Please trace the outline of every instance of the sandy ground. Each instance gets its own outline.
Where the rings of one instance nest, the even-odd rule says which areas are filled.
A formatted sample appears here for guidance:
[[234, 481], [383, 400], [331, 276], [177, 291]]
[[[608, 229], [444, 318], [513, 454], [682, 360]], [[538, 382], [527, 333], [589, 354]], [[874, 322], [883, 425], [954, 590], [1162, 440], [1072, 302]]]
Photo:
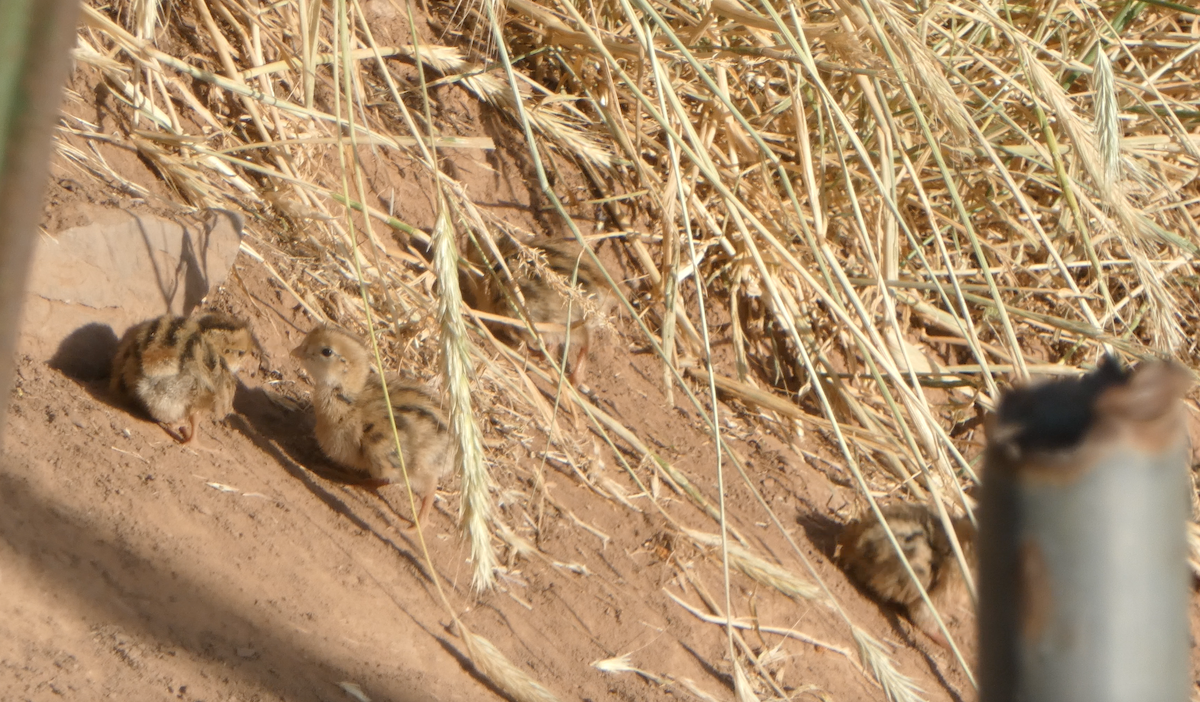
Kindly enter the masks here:
[[[388, 506], [360, 490], [319, 477], [329, 470], [312, 438], [304, 384], [285, 352], [300, 330], [288, 328], [277, 336], [271, 325], [256, 319], [271, 363], [285, 380], [264, 386], [261, 375], [239, 390], [236, 411], [226, 422], [203, 427], [204, 448], [178, 446], [157, 426], [110, 397], [104, 379], [77, 380], [34, 358], [22, 355], [7, 419], [0, 483], [0, 686], [18, 699], [352, 700], [338, 685], [351, 682], [372, 700], [485, 700], [495, 694], [474, 676], [438, 602], [417, 541], [402, 530], [410, 512], [401, 489], [384, 490]], [[711, 557], [705, 557], [650, 512], [646, 500], [634, 497], [641, 513], [590, 492], [567, 469], [550, 469], [539, 547], [548, 558], [515, 562], [496, 591], [475, 599], [469, 592], [469, 562], [450, 515], [457, 506], [456, 480], [444, 485], [428, 548], [463, 620], [566, 699], [667, 699], [685, 683], [663, 687], [633, 675], [605, 675], [588, 666], [593, 661], [632, 652], [632, 664], [660, 675], [688, 681], [720, 699], [731, 696], [722, 635], [666, 597], [667, 590], [704, 610], [685, 568], [710, 593], [720, 594], [721, 580]], [[900, 666], [942, 700], [963, 687], [942, 650], [921, 639], [856, 593], [826, 560], [830, 514], [796, 522], [805, 503], [842, 503], [825, 476], [799, 463], [767, 436], [750, 432], [740, 445], [761, 469], [760, 485], [854, 614], [877, 635], [900, 643]], [[611, 349], [594, 354], [590, 379], [598, 397], [644, 436], [656, 436], [664, 452], [690, 479], [711, 490], [711, 453], [694, 417], [682, 409], [670, 410], [652, 380], [655, 364]], [[759, 654], [780, 644], [772, 666], [785, 689], [842, 699], [878, 698], [878, 691], [847, 657], [813, 646], [770, 636], [752, 641]], [[795, 603], [734, 575], [736, 612], [849, 649], [847, 633], [823, 609]], [[540, 462], [519, 444], [490, 429], [488, 454], [500, 488], [501, 518], [521, 532], [540, 517], [528, 495], [533, 466]], [[680, 498], [663, 500], [685, 526], [712, 531], [714, 526]], [[248, 316], [274, 314], [279, 328], [293, 312], [260, 308], [226, 292], [221, 302]], [[240, 277], [260, 301], [272, 296], [256, 265], [238, 263]], [[732, 490], [731, 509], [750, 511], [745, 490]], [[770, 542], [770, 530], [753, 524], [738, 525]], [[637, 491], [623, 475], [610, 471], [632, 496]], [[809, 542], [808, 531], [827, 536], [822, 547]]]
[[[434, 591], [418, 542], [403, 530], [411, 513], [402, 488], [384, 489], [385, 502], [333, 480], [313, 436], [307, 382], [287, 352], [312, 324], [256, 261], [240, 256], [230, 285], [214, 294], [211, 304], [250, 319], [265, 347], [262, 372], [245, 379], [228, 420], [202, 426], [202, 448], [180, 447], [158, 427], [109, 394], [106, 379], [81, 373], [60, 354], [48, 360], [20, 351], [0, 464], [0, 685], [16, 699], [349, 700], [344, 684], [374, 700], [476, 700], [496, 696], [472, 671]], [[544, 438], [491, 398], [481, 409], [501, 520], [539, 547], [542, 558], [514, 559], [497, 540], [506, 568], [498, 589], [477, 598], [470, 594], [468, 553], [456, 530], [457, 479], [445, 483], [428, 536], [430, 555], [462, 620], [565, 699], [692, 699], [689, 687], [726, 700], [732, 695], [721, 630], [684, 610], [667, 592], [706, 612], [702, 595], [722, 600], [718, 562], [685, 540], [652, 507], [606, 449], [595, 455], [587, 475], [605, 475], [623, 487], [631, 506], [596, 495], [561, 461], [543, 461]], [[829, 562], [834, 527], [851, 506], [851, 492], [830, 482], [831, 464], [807, 461], [725, 407], [732, 444], [749, 459], [753, 478], [858, 622], [894, 646], [897, 663], [937, 700], [968, 694], [947, 654], [859, 594]], [[711, 496], [715, 488], [713, 450], [694, 411], [667, 403], [657, 361], [629, 351], [626, 333], [617, 328], [594, 349], [587, 380], [600, 406], [656, 445], [655, 449]], [[793, 698], [872, 699], [881, 693], [850, 657], [824, 646], [749, 633], [746, 642]], [[734, 612], [852, 652], [846, 628], [822, 607], [792, 601], [734, 573]], [[735, 482], [728, 495], [735, 526], [795, 570], [799, 568], [782, 541], [757, 514], [745, 486]], [[714, 523], [662, 484], [659, 500], [681, 525], [712, 533]], [[633, 664], [665, 682], [598, 672], [589, 663], [628, 653]], [[82, 353], [105, 358], [120, 330], [111, 330]], [[539, 469], [547, 476], [544, 496], [530, 488]], [[574, 432], [587, 454], [592, 440], [586, 432]], [[654, 481], [648, 466], [636, 466], [645, 485]]]
[[[0, 686], [26, 699], [75, 698], [225, 700], [349, 700], [338, 683], [354, 683], [372, 700], [477, 700], [494, 694], [472, 675], [429, 582], [418, 543], [403, 530], [409, 509], [399, 488], [383, 491], [393, 509], [359, 490], [318, 477], [327, 468], [311, 435], [311, 418], [303, 406], [306, 386], [284, 352], [301, 332], [258, 323], [269, 361], [288, 380], [264, 386], [254, 378], [239, 390], [234, 417], [204, 427], [203, 449], [184, 448], [108, 395], [105, 381], [73, 379], [34, 357], [19, 357], [0, 469], [0, 587]], [[675, 536], [662, 519], [595, 496], [567, 471], [552, 470], [539, 548], [553, 561], [516, 561], [498, 590], [476, 600], [469, 594], [466, 552], [449, 515], [435, 514], [429, 541], [431, 555], [466, 623], [567, 699], [652, 699], [669, 697], [668, 689], [629, 674], [609, 677], [587, 666], [592, 661], [632, 652], [635, 666], [684, 679], [722, 699], [729, 694], [719, 629], [699, 621], [665, 596], [666, 589], [703, 609], [680, 564], [712, 593], [721, 592], [713, 562]], [[654, 388], [652, 362], [613, 350], [594, 357], [591, 385], [619, 417], [663, 443], [664, 453], [699, 485], [712, 484], [711, 454], [693, 416], [678, 407], [672, 412]], [[740, 445], [754, 457], [767, 497], [793, 521], [802, 503], [837, 501], [824, 476], [796, 462], [764, 435], [751, 435]], [[775, 669], [788, 689], [826, 691], [841, 700], [877, 697], [872, 685], [843, 655], [790, 641]], [[790, 602], [735, 575], [735, 602], [754, 602], [760, 618], [847, 647], [846, 635], [825, 611]], [[503, 502], [507, 493], [527, 494], [533, 456], [495, 430], [487, 438], [502, 449], [490, 454]], [[795, 522], [796, 532], [856, 614], [886, 638], [904, 640], [906, 629], [857, 596]], [[902, 666], [938, 698], [949, 696], [935, 676], [951, 667], [942, 651], [922, 641], [918, 650], [900, 649]], [[258, 268], [241, 261], [238, 273], [259, 300], [272, 296]], [[712, 524], [678, 499], [665, 502], [684, 524], [711, 531]], [[238, 312], [289, 318], [291, 310], [256, 308], [228, 292], [221, 301]], [[520, 531], [525, 517], [538, 518], [531, 503], [506, 505], [501, 516]], [[456, 481], [445, 486], [439, 512], [450, 512], [457, 502]], [[749, 508], [743, 490], [733, 490], [732, 506]], [[763, 527], [741, 524], [748, 533], [770, 535]], [[293, 397], [296, 409], [267, 395]], [[664, 412], [644, 412], [647, 401]], [[781, 643], [770, 636], [759, 649]]]
[[[313, 323], [257, 262], [243, 255], [234, 263], [235, 276], [209, 302], [250, 319], [266, 349], [262, 373], [245, 381], [228, 420], [203, 426], [202, 448], [184, 447], [107, 393], [105, 379], [56, 369], [23, 338], [0, 457], [0, 698], [16, 700], [350, 701], [499, 699], [473, 671], [434, 590], [419, 542], [403, 531], [410, 510], [401, 488], [383, 490], [386, 502], [325, 477], [329, 469], [312, 436], [307, 384], [287, 352]], [[506, 567], [497, 589], [477, 597], [470, 592], [468, 552], [456, 529], [458, 479], [444, 483], [427, 537], [431, 559], [461, 620], [565, 700], [733, 699], [723, 631], [683, 609], [668, 593], [705, 612], [705, 595], [723, 602], [718, 561], [681, 538], [603, 448], [595, 456], [630, 497], [629, 506], [596, 494], [559, 460], [544, 461], [545, 437], [489, 395], [481, 408], [500, 519], [539, 548], [538, 559], [514, 558], [496, 541]], [[915, 680], [930, 700], [975, 699], [970, 685], [948, 653], [857, 591], [829, 561], [836, 527], [853, 511], [853, 497], [832, 456], [812, 438], [787, 447], [735, 406], [722, 408], [733, 444], [749, 461], [750, 475], [856, 623], [885, 642], [902, 672]], [[746, 643], [790, 699], [883, 699], [878, 686], [860, 670], [847, 627], [823, 606], [792, 601], [736, 573], [732, 577], [734, 611], [764, 625], [791, 628], [817, 644], [748, 630]], [[715, 451], [694, 411], [664, 396], [661, 367], [651, 356], [632, 353], [629, 320], [619, 320], [594, 351], [587, 379], [598, 404], [641, 436], [707, 494], [715, 494]], [[453, 153], [449, 159], [479, 201], [508, 209], [534, 229], [532, 184], [523, 181], [515, 130], [482, 117], [478, 106], [449, 91], [441, 107], [465, 124], [486, 124], [499, 143], [516, 145], [489, 155]], [[43, 227], [50, 233], [91, 221], [99, 209], [147, 207], [87, 180], [57, 161]], [[734, 524], [765, 552], [799, 573], [801, 567], [737, 478], [727, 495]], [[67, 108], [99, 121], [101, 132], [119, 123], [89, 74], [80, 72]], [[171, 194], [137, 156], [100, 144], [114, 171], [166, 201]], [[714, 523], [662, 484], [659, 501], [679, 524], [712, 533]], [[370, 177], [414, 198], [409, 220], [424, 226], [419, 184], [372, 162]], [[623, 654], [657, 681], [632, 673], [604, 674], [588, 664]], [[423, 378], [436, 376], [434, 340], [413, 341]], [[121, 328], [116, 330], [88, 354], [104, 360]], [[592, 436], [581, 429], [573, 434], [588, 455]], [[649, 466], [634, 465], [645, 484], [654, 482]], [[544, 469], [546, 492], [531, 487]]]

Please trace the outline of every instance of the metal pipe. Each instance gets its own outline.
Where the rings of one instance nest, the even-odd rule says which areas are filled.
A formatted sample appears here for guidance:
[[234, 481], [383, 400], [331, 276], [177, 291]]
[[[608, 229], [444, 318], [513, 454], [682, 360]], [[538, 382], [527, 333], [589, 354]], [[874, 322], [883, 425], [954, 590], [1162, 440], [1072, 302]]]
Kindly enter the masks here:
[[42, 211], [42, 201], [51, 153], [51, 140], [70, 63], [70, 49], [74, 42], [79, 0], [0, 0], [0, 435], [3, 431], [13, 364], [13, 350], [20, 318], [20, 308], [37, 225]]
[[1182, 398], [1193, 382], [1188, 371], [1172, 363], [1147, 363], [1130, 373], [1109, 357], [1090, 375], [1010, 391], [989, 423], [980, 515], [979, 564], [980, 702], [1111, 702], [1144, 701], [1184, 702], [1190, 698], [1189, 582], [1186, 533], [1191, 488], [1186, 465], [1188, 442]]

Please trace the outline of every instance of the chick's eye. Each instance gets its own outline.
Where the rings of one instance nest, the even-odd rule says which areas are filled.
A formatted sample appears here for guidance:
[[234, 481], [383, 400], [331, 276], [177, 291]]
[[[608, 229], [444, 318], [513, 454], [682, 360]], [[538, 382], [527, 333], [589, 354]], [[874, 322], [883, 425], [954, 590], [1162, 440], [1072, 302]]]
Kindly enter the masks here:
[[321, 354], [326, 357], [330, 357], [333, 355], [333, 351], [330, 347], [326, 347], [321, 350]]
[[239, 357], [240, 357], [244, 356], [246, 352], [243, 350], [239, 350], [237, 353]]

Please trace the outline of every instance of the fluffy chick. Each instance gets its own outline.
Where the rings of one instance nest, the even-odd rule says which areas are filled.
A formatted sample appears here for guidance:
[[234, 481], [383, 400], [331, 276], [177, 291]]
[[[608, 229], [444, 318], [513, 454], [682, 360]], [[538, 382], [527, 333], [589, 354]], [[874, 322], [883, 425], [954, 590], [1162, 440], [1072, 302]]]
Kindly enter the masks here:
[[184, 317], [169, 314], [140, 323], [128, 329], [119, 343], [113, 362], [110, 382], [113, 393], [134, 399], [173, 437], [185, 444], [198, 442], [198, 421], [208, 413], [221, 420], [230, 413], [237, 384], [236, 374], [250, 363], [260, 347], [246, 322], [224, 314], [211, 312]]
[[[855, 581], [880, 600], [903, 607], [914, 624], [940, 645], [948, 646], [932, 613], [909, 576], [887, 537], [886, 533], [872, 513], [848, 525], [839, 537], [837, 560], [844, 571]], [[967, 604], [967, 591], [960, 567], [937, 515], [924, 505], [898, 503], [881, 509], [907, 559], [935, 607], [945, 615], [958, 610]], [[967, 518], [957, 518], [952, 523], [968, 564], [974, 570], [976, 566], [974, 527]]]
[[[560, 346], [567, 340], [566, 327], [570, 328], [571, 346], [579, 345], [570, 364], [570, 380], [574, 385], [583, 375], [591, 342], [594, 315], [605, 315], [611, 302], [602, 272], [575, 240], [569, 239], [532, 242], [525, 245], [544, 265], [532, 261], [511, 238], [503, 238], [498, 248], [521, 293], [530, 321], [540, 325], [554, 325], [563, 331], [542, 331], [547, 346]], [[486, 273], [476, 281], [474, 292], [475, 308], [482, 312], [503, 316], [518, 317], [511, 294], [506, 295], [503, 270], [498, 264], [493, 267], [495, 276]], [[577, 281], [576, 294], [569, 292], [572, 279]], [[475, 263], [479, 263], [479, 252], [473, 250]], [[552, 280], [545, 275], [547, 271], [559, 280]]]
[[[374, 373], [367, 349], [353, 335], [328, 327], [316, 327], [293, 352], [314, 382], [313, 400], [318, 443], [328, 457], [366, 478], [362, 484], [372, 489], [391, 483], [404, 483], [401, 458], [397, 455], [382, 386]], [[440, 478], [450, 471], [454, 454], [446, 420], [437, 397], [422, 387], [403, 382], [398, 377], [387, 377], [387, 389], [399, 436], [403, 462], [413, 492], [422, 498], [418, 518], [423, 522], [429, 514]]]

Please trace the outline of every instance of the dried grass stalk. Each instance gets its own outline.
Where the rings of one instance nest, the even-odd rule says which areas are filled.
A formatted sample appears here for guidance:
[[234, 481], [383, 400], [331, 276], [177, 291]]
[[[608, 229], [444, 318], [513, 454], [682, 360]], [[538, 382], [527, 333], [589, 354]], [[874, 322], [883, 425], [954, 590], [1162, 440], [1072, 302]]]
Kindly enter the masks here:
[[492, 509], [490, 476], [484, 463], [481, 437], [472, 406], [469, 375], [471, 366], [469, 344], [462, 311], [463, 306], [458, 279], [458, 254], [446, 204], [444, 200], [433, 232], [434, 264], [439, 283], [438, 318], [441, 335], [443, 371], [450, 400], [450, 416], [453, 434], [459, 439], [459, 452], [462, 480], [460, 525], [470, 542], [473, 571], [472, 586], [479, 593], [494, 586], [496, 559], [491, 540], [490, 526]]
[[[816, 600], [823, 599], [824, 595], [819, 586], [798, 576], [784, 568], [755, 555], [738, 545], [731, 542], [728, 546], [728, 555], [730, 563], [747, 576], [756, 581], [773, 588], [793, 599]], [[686, 534], [698, 543], [710, 547], [719, 547], [721, 543], [720, 536], [685, 529]]]
[[559, 698], [513, 664], [487, 639], [471, 633], [459, 623], [459, 631], [470, 659], [478, 672], [515, 702], [559, 702]]
[[910, 678], [902, 674], [896, 668], [894, 662], [880, 641], [858, 627], [853, 627], [851, 633], [857, 645], [864, 664], [874, 675], [882, 687], [887, 698], [892, 702], [921, 702], [923, 690]]

